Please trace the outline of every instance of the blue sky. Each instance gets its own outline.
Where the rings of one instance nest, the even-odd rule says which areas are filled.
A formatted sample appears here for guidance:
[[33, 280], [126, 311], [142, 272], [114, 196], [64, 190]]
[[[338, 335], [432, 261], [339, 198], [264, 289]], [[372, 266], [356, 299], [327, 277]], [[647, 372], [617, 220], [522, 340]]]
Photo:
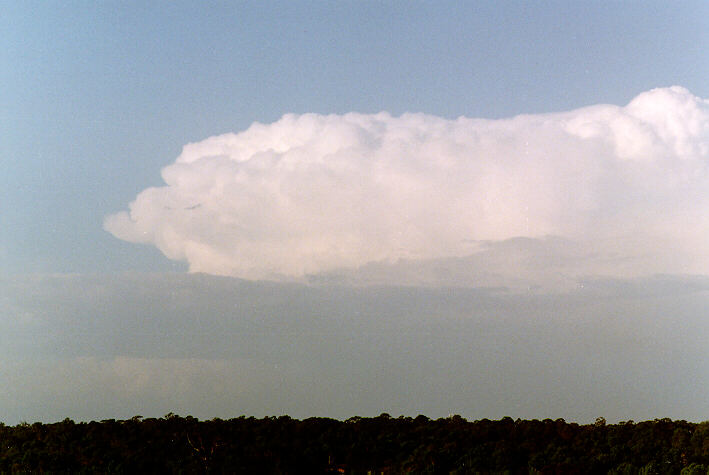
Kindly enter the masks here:
[[[697, 299], [707, 298], [702, 243], [706, 116], [696, 119], [700, 133], [672, 144], [683, 166], [663, 162], [655, 167], [595, 166], [592, 154], [605, 149], [601, 137], [590, 149], [577, 138], [587, 138], [587, 128], [558, 141], [568, 117], [554, 114], [607, 103], [621, 108], [646, 91], [680, 85], [683, 89], [646, 96], [635, 109], [603, 109], [609, 115], [648, 117], [653, 108], [709, 98], [709, 3], [695, 2], [0, 2], [0, 310], [19, 341], [32, 341], [49, 330], [57, 336], [39, 338], [46, 363], [38, 364], [31, 347], [17, 344], [3, 355], [18, 366], [9, 382], [35, 388], [51, 368], [71, 374], [98, 372], [108, 364], [118, 382], [127, 375], [186, 367], [187, 380], [210, 380], [238, 371], [229, 365], [245, 357], [248, 376], [270, 362], [265, 347], [251, 353], [211, 357], [202, 350], [211, 344], [203, 334], [199, 343], [187, 343], [178, 331], [168, 337], [193, 349], [176, 355], [112, 348], [105, 329], [115, 329], [118, 308], [148, 277], [125, 277], [150, 273], [169, 280], [176, 271], [197, 302], [210, 302], [208, 287], [192, 281], [188, 269], [245, 279], [281, 280], [284, 275], [317, 287], [303, 297], [316, 315], [319, 300], [317, 283], [366, 286], [558, 288], [604, 283], [618, 294], [618, 308], [605, 308], [606, 316], [626, 310], [632, 323], [650, 305], [641, 294], [624, 291], [651, 286], [674, 289], [671, 299], [697, 291]], [[186, 210], [198, 179], [216, 179], [211, 167], [169, 171], [189, 185], [184, 190], [173, 184], [169, 196], [137, 203], [144, 215], [122, 215], [110, 226], [106, 218], [122, 211], [145, 189], [165, 186], [161, 171], [182, 155], [185, 164], [212, 157], [183, 147], [222, 134], [246, 131], [253, 123], [267, 124], [264, 138], [278, 142], [293, 127], [300, 131], [313, 127], [329, 147], [328, 141], [349, 140], [352, 120], [376, 136], [381, 127], [425, 134], [431, 123], [454, 134], [490, 131], [491, 148], [471, 148], [465, 153], [493, 157], [499, 152], [502, 173], [523, 181], [510, 181], [519, 201], [500, 199], [482, 219], [480, 230], [462, 235], [452, 226], [438, 228], [433, 215], [448, 203], [467, 204], [462, 181], [478, 179], [461, 168], [451, 176], [432, 170], [430, 186], [451, 191], [422, 199], [420, 206], [398, 205], [394, 197], [402, 182], [424, 187], [425, 156], [413, 172], [364, 141], [354, 143], [359, 158], [375, 157], [392, 172], [385, 197], [379, 202], [397, 213], [361, 210], [377, 207], [353, 197], [363, 219], [389, 224], [363, 226], [341, 218], [341, 209], [303, 212], [307, 228], [321, 226], [368, 228], [351, 239], [380, 239], [368, 254], [333, 231], [333, 255], [316, 253], [313, 236], [303, 236], [289, 261], [263, 242], [238, 247], [243, 263], [214, 265], [235, 255], [231, 245], [214, 236], [225, 229], [167, 215], [174, 202]], [[37, 409], [58, 394], [68, 394], [62, 380], [23, 408], [0, 399], [10, 419], [103, 417], [100, 407], [83, 413], [81, 407], [98, 387], [114, 387], [99, 378], [85, 380], [74, 405], [57, 406], [54, 411]], [[260, 217], [237, 216], [249, 233], [270, 238], [278, 218], [294, 212], [262, 204], [271, 196], [255, 180], [244, 185], [245, 195], [221, 197], [231, 203], [248, 202]], [[165, 399], [160, 390], [142, 386], [105, 411], [128, 417], [140, 411], [130, 396], [150, 393], [153, 412], [194, 412], [199, 394], [187, 391], [184, 400]], [[117, 340], [144, 342], [142, 326], [165, 321], [163, 303], [172, 290], [156, 291], [155, 299], [136, 304], [134, 325], [119, 325]], [[331, 185], [318, 175], [264, 175], [284, 191], [288, 183], [312, 193], [311, 201], [327, 202]], [[697, 413], [674, 413], [678, 417], [697, 417], [702, 406], [684, 393], [649, 401], [632, 418], [663, 416], [673, 407], [673, 396]], [[433, 416], [451, 409], [466, 412], [461, 399], [417, 404], [427, 398], [425, 387], [400, 410], [428, 410]], [[288, 328], [305, 338], [303, 346], [327, 355], [329, 346], [311, 335], [336, 331], [310, 321]], [[563, 417], [592, 420], [607, 402], [600, 395], [576, 409], [570, 401], [559, 402]], [[376, 399], [359, 404], [333, 397], [325, 414], [344, 417], [360, 410], [378, 413]], [[347, 196], [377, 190], [356, 166], [341, 188]], [[254, 414], [288, 410], [302, 417], [315, 410], [304, 402], [299, 406], [257, 406], [263, 394], [248, 395]], [[682, 237], [664, 229], [651, 218], [678, 207], [687, 212], [667, 217], [668, 227], [679, 229], [686, 221], [698, 223]], [[396, 216], [411, 212], [412, 235], [421, 230], [421, 237], [399, 240], [394, 235]], [[99, 310], [80, 296], [83, 285], [102, 287], [110, 297]], [[338, 311], [343, 320], [356, 319], [358, 306], [377, 298], [365, 291]], [[539, 214], [529, 212], [532, 230], [527, 236], [515, 212], [521, 202], [538, 203]], [[618, 388], [625, 375], [644, 375], [641, 353], [634, 353], [626, 372], [611, 375]], [[466, 359], [468, 343], [454, 340], [442, 367], [457, 369], [455, 344]], [[195, 208], [205, 222], [231, 222], [232, 213]], [[548, 171], [514, 153], [531, 153], [540, 160], [547, 149], [553, 157]], [[505, 137], [539, 138], [538, 147], [509, 148]], [[265, 285], [277, 299], [289, 294], [293, 279]], [[551, 417], [554, 407], [528, 405], [518, 415]], [[556, 204], [579, 185], [589, 194], [558, 210]], [[496, 334], [512, 335], [521, 329], [513, 312]], [[494, 405], [493, 393], [488, 414], [469, 412], [466, 416], [492, 417], [515, 411]], [[586, 296], [567, 305], [588, 323]], [[458, 318], [459, 298], [441, 303], [441, 313]], [[584, 255], [616, 255], [616, 263], [582, 261]], [[263, 288], [243, 298], [268, 308]], [[361, 336], [382, 330], [367, 319], [356, 330]], [[302, 372], [317, 381], [318, 365], [307, 359]], [[210, 315], [213, 329], [219, 313], [233, 333], [231, 318], [223, 308]], [[501, 363], [502, 373], [520, 375], [514, 359]], [[213, 400], [210, 410], [225, 416], [227, 400]], [[581, 339], [572, 325], [562, 325], [559, 336]], [[454, 248], [462, 238], [480, 245], [469, 252]], [[620, 418], [634, 407], [626, 398], [614, 413]], [[516, 343], [518, 357], [533, 350], [533, 343]], [[562, 151], [578, 159], [579, 167], [563, 165]], [[675, 372], [683, 367], [677, 351], [667, 365]], [[687, 380], [707, 377], [706, 366], [687, 374]], [[492, 119], [482, 124], [454, 122], [459, 117]], [[436, 241], [415, 225], [424, 222], [442, 242]], [[146, 227], [156, 233], [152, 241], [135, 234]], [[396, 145], [396, 137], [384, 132], [375, 139]], [[277, 232], [298, 236], [298, 222]], [[276, 304], [278, 318], [299, 320]], [[494, 190], [497, 177], [474, 183]], [[558, 125], [548, 137], [540, 119]], [[413, 325], [417, 336], [430, 326], [418, 320]], [[61, 344], [75, 345], [77, 352], [53, 351]], [[170, 242], [166, 236], [176, 228], [186, 234]], [[547, 386], [554, 379], [538, 357]], [[599, 169], [600, 184], [583, 178]], [[446, 338], [456, 334], [450, 322], [443, 324]], [[426, 361], [428, 353], [413, 352], [412, 361]], [[381, 375], [366, 374], [362, 380], [371, 385]], [[493, 121], [525, 114], [517, 123]], [[547, 308], [541, 299], [528, 304], [536, 310]], [[325, 364], [324, 375], [345, 370]], [[280, 338], [264, 339], [264, 346], [282, 344]], [[696, 338], [691, 326], [677, 335]], [[620, 157], [629, 150], [617, 136]], [[284, 114], [295, 114], [293, 122], [278, 122]], [[534, 191], [551, 183], [551, 195]], [[275, 380], [258, 380], [270, 392]], [[671, 352], [678, 340], [660, 342]], [[460, 187], [442, 177], [460, 176]], [[673, 275], [692, 275], [676, 285]], [[443, 146], [423, 140], [419, 148]], [[655, 253], [659, 242], [669, 243], [662, 253]], [[391, 300], [403, 304], [406, 296], [395, 294]], [[79, 308], [76, 322], [65, 315]], [[593, 209], [577, 221], [568, 217]], [[586, 121], [587, 112], [568, 112]], [[486, 170], [498, 166], [490, 157]]]

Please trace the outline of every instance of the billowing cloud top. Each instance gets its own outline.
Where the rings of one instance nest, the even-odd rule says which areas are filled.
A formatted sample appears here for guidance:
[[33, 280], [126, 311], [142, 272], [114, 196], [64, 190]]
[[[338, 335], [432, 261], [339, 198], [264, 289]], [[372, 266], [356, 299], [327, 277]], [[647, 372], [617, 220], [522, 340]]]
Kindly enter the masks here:
[[[423, 114], [406, 114], [286, 115], [272, 125], [256, 123], [241, 133], [216, 136], [185, 146], [177, 161], [162, 170], [165, 186], [146, 189], [130, 204], [130, 210], [106, 217], [104, 227], [119, 239], [156, 245], [168, 258], [188, 261], [191, 271], [251, 278], [298, 277], [329, 274], [343, 270], [417, 262], [441, 262], [453, 258], [491, 255], [513, 256], [503, 262], [511, 276], [522, 268], [529, 273], [553, 271], [574, 277], [595, 274], [630, 276], [662, 272], [707, 273], [709, 267], [709, 103], [679, 86], [643, 92], [626, 106], [599, 105], [562, 113], [518, 116], [504, 121], [462, 118], [451, 120]], [[486, 265], [481, 259], [467, 259], [471, 272]]]

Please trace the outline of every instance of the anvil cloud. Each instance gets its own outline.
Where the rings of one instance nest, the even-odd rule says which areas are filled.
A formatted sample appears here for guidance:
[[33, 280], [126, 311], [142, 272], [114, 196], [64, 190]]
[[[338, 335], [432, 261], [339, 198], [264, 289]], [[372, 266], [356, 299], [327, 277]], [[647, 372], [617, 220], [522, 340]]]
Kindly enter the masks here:
[[[255, 279], [296, 278], [340, 272], [361, 273], [362, 269], [465, 258], [472, 268], [485, 268], [484, 256], [518, 255], [521, 242], [524, 259], [506, 259], [510, 275], [523, 266], [526, 273], [547, 275], [549, 270], [576, 278], [591, 275], [630, 277], [660, 273], [707, 273], [709, 257], [709, 102], [678, 86], [642, 92], [626, 106], [598, 105], [560, 113], [518, 116], [502, 120], [460, 118], [453, 120], [422, 114], [404, 114], [286, 115], [273, 124], [255, 123], [243, 132], [217, 136], [186, 145], [176, 162], [161, 170], [165, 186], [146, 189], [123, 211], [105, 218], [104, 228], [122, 240], [154, 245], [169, 258], [188, 262], [190, 271]], [[515, 243], [518, 254], [505, 252], [506, 243]], [[475, 285], [491, 284], [478, 274]], [[506, 284], [504, 275], [493, 283]]]

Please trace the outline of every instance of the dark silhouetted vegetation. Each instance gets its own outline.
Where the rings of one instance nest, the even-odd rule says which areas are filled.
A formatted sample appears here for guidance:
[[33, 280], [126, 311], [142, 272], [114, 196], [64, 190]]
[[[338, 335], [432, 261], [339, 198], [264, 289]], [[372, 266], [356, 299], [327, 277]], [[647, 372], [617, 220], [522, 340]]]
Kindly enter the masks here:
[[245, 416], [228, 420], [214, 419], [206, 421], [169, 414], [160, 419], [135, 417], [129, 420], [76, 423], [68, 419], [54, 424], [22, 424], [12, 427], [0, 424], [0, 473], [254, 473], [273, 474], [324, 473], [364, 474], [373, 473], [434, 473], [439, 474], [496, 473], [524, 474], [541, 473], [682, 474], [706, 474], [709, 466], [709, 421], [700, 424], [665, 419], [636, 423], [607, 424], [600, 417], [595, 424], [583, 425], [557, 420], [484, 420], [469, 422], [459, 416], [433, 420], [423, 416], [393, 418], [386, 414], [373, 418], [354, 417], [345, 421], [322, 418], [298, 420], [285, 416], [259, 419]]

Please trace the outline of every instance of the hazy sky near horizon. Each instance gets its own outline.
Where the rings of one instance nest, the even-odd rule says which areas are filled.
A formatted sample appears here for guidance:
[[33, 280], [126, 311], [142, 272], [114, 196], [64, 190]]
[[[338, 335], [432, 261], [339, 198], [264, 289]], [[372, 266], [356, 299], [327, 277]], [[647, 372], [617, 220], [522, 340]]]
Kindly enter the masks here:
[[673, 417], [703, 421], [708, 408], [702, 389], [709, 381], [706, 349], [709, 261], [709, 6], [704, 2], [305, 2], [192, 2], [0, 2], [0, 318], [0, 384], [13, 390], [0, 395], [0, 420], [7, 422], [162, 415], [170, 411], [202, 417], [291, 413], [295, 417], [425, 413], [434, 417], [456, 412], [466, 417], [561, 417], [579, 421]]

